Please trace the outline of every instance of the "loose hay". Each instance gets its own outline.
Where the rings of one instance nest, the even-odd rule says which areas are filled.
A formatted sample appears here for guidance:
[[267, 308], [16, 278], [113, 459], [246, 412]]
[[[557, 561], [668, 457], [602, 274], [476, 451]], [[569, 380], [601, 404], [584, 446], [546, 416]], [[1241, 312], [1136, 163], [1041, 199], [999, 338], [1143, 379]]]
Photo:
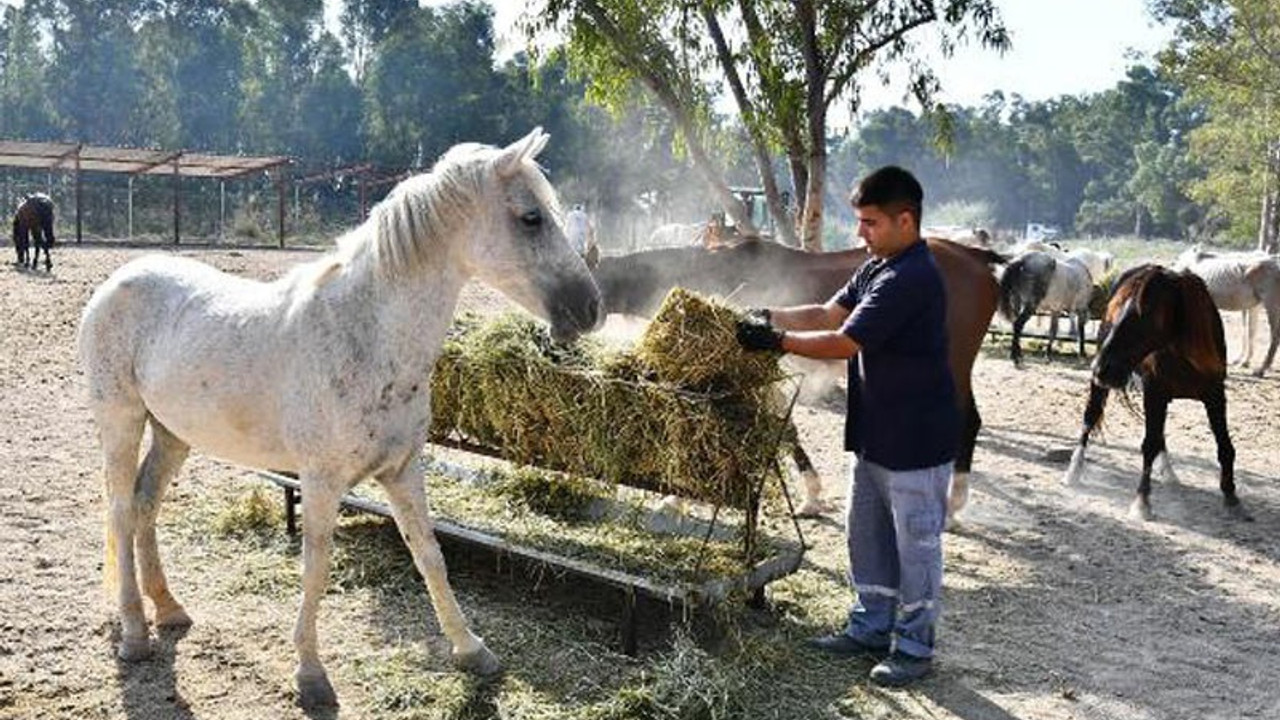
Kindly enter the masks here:
[[733, 335], [738, 312], [678, 288], [669, 295], [634, 352], [613, 351], [589, 339], [567, 349], [553, 344], [540, 324], [512, 314], [482, 326], [469, 319], [456, 325], [436, 366], [432, 382], [433, 408], [432, 436], [438, 441], [452, 438], [491, 449], [516, 462], [738, 508], [755, 508], [760, 479], [777, 468], [778, 456], [790, 436], [784, 432], [787, 422], [775, 383], [784, 377], [774, 353], [744, 353]]

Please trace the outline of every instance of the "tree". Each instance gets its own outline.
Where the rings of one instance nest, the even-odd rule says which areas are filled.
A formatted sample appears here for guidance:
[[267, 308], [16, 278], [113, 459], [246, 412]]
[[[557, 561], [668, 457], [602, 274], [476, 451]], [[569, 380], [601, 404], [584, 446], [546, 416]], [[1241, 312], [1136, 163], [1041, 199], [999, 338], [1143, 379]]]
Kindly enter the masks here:
[[890, 0], [858, 4], [835, 0], [769, 0], [765, 2], [714, 0], [627, 0], [605, 4], [595, 0], [547, 0], [543, 20], [529, 22], [530, 37], [551, 25], [570, 37], [571, 55], [598, 98], [618, 104], [632, 81], [641, 83], [671, 115], [692, 160], [724, 208], [742, 228], [752, 229], [740, 205], [731, 195], [705, 144], [717, 90], [713, 77], [726, 82], [749, 140], [772, 212], [785, 233], [790, 221], [783, 210], [770, 159], [778, 148], [785, 153], [798, 199], [802, 203], [801, 242], [810, 249], [820, 248], [827, 168], [827, 115], [833, 103], [844, 99], [856, 110], [859, 86], [876, 62], [905, 61], [910, 65], [910, 90], [928, 108], [938, 83], [928, 67], [919, 62], [911, 36], [923, 26], [938, 25], [943, 53], [949, 53], [957, 41], [970, 38], [993, 48], [1008, 47], [1007, 36], [991, 0]]
[[57, 139], [55, 112], [51, 102], [52, 93], [45, 91], [48, 81], [48, 63], [41, 51], [38, 40], [40, 29], [34, 12], [24, 6], [5, 6], [0, 26], [0, 134], [6, 137], [46, 140]]
[[1175, 39], [1160, 59], [1185, 84], [1191, 97], [1207, 104], [1209, 119], [1193, 134], [1190, 144], [1194, 155], [1208, 168], [1205, 177], [1191, 186], [1191, 196], [1220, 205], [1230, 218], [1233, 234], [1246, 238], [1255, 222], [1258, 248], [1273, 252], [1280, 250], [1280, 7], [1272, 0], [1153, 0], [1152, 7], [1157, 16], [1175, 27]]

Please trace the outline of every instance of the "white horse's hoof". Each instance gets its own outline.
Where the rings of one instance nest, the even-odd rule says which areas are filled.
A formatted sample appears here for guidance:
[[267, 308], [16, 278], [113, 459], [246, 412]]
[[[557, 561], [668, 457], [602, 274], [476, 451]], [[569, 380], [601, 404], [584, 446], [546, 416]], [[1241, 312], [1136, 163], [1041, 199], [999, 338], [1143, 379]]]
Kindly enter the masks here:
[[486, 646], [482, 645], [477, 649], [468, 653], [454, 652], [452, 659], [455, 666], [459, 669], [481, 677], [492, 677], [502, 672], [501, 664], [495, 655]]
[[297, 676], [297, 683], [299, 694], [299, 705], [304, 708], [316, 708], [335, 707], [339, 704], [336, 694], [326, 674], [322, 673], [318, 675]]
[[164, 611], [157, 610], [155, 622], [157, 627], [174, 628], [190, 627], [194, 622], [181, 605], [177, 605]]
[[149, 636], [145, 636], [140, 638], [122, 638], [119, 648], [117, 650], [117, 656], [122, 660], [126, 662], [137, 662], [148, 659], [152, 654], [152, 648]]

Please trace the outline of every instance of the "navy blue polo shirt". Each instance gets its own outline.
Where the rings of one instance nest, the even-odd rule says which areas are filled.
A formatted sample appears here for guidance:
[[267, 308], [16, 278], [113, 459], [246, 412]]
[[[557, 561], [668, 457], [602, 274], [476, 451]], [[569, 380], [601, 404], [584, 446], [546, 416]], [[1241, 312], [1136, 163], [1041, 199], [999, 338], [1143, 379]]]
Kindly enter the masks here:
[[895, 256], [886, 259], [874, 258], [862, 265], [834, 301], [851, 312], [840, 330], [860, 345], [862, 352], [850, 359], [848, 369], [848, 409], [845, 432], [845, 449], [867, 460], [894, 470], [912, 470], [936, 466], [955, 459], [959, 428], [954, 385], [948, 361], [946, 326], [946, 300], [943, 280], [925, 241], [917, 241]]

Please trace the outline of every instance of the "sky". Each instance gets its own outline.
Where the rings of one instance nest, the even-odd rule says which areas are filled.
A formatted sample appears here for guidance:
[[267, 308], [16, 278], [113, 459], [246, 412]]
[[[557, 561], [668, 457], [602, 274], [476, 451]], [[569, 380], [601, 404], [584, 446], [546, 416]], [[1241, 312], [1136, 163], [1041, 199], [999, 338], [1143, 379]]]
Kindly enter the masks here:
[[[1167, 43], [1172, 33], [1154, 22], [1146, 11], [1145, 0], [996, 0], [1014, 47], [1002, 56], [992, 51], [971, 47], [960, 47], [950, 59], [935, 52], [928, 54], [944, 88], [938, 100], [969, 106], [980, 104], [987, 94], [998, 89], [1009, 95], [1016, 93], [1031, 101], [1106, 90], [1124, 78], [1126, 68], [1133, 63], [1130, 54], [1153, 63], [1152, 55]], [[524, 0], [492, 0], [500, 51], [512, 52], [524, 43], [514, 29], [515, 21], [525, 4]], [[885, 88], [874, 78], [864, 88], [862, 107], [863, 112], [903, 103], [905, 73], [901, 73]], [[930, 38], [927, 27], [917, 38], [924, 46]], [[427, 4], [440, 5], [448, 0], [425, 0]], [[847, 122], [847, 118], [833, 117], [833, 123]], [[338, 0], [325, 0], [335, 6]]]

